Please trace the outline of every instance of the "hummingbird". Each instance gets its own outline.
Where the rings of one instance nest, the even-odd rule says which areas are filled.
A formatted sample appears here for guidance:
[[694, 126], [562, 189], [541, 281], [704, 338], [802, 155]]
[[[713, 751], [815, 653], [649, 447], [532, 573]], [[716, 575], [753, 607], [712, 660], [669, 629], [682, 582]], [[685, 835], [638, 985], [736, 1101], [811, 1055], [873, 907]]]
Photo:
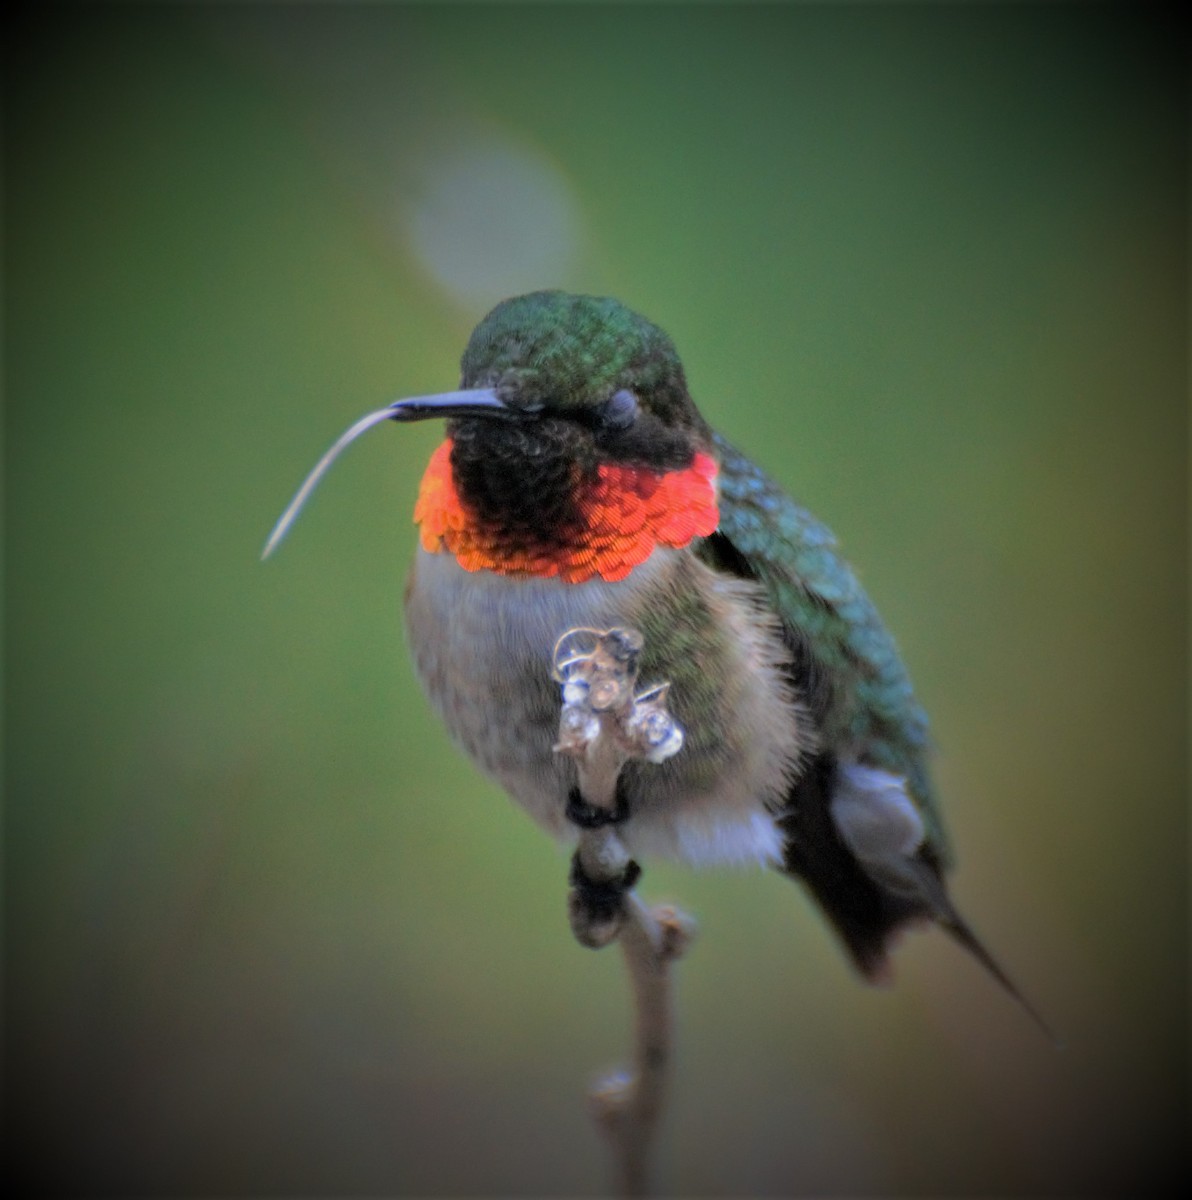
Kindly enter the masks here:
[[[264, 554], [272, 551], [327, 468], [349, 442], [382, 421], [444, 420], [445, 434], [424, 472], [413, 511], [420, 538], [403, 597], [406, 629], [416, 675], [455, 742], [543, 828], [566, 844], [586, 822], [610, 819], [633, 858], [677, 860], [700, 867], [762, 865], [798, 881], [816, 904], [864, 980], [889, 979], [891, 948], [907, 927], [936, 923], [977, 959], [1046, 1031], [1046, 1026], [956, 909], [945, 884], [953, 859], [930, 773], [929, 724], [889, 632], [826, 527], [706, 422], [692, 399], [676, 347], [664, 331], [617, 300], [547, 289], [502, 301], [474, 329], [463, 354], [459, 389], [399, 400], [353, 424], [318, 463], [275, 527]], [[572, 760], [555, 752], [560, 703], [550, 667], [552, 649], [563, 632], [576, 628], [635, 628], [643, 637], [641, 677], [669, 681], [671, 710], [686, 732], [681, 751], [659, 765], [630, 760], [621, 771], [615, 813], [584, 811]]]

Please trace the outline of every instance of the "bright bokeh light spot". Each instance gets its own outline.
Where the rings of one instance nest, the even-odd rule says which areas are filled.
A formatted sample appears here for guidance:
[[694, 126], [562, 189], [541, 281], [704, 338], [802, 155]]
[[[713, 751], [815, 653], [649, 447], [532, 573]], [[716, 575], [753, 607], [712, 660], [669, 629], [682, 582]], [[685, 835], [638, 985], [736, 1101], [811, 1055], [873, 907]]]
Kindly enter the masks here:
[[443, 144], [421, 164], [407, 222], [411, 246], [420, 263], [454, 300], [466, 306], [488, 306], [505, 297], [546, 286], [565, 286], [579, 255], [580, 233], [579, 205], [562, 173], [548, 158], [498, 132], [470, 130]]

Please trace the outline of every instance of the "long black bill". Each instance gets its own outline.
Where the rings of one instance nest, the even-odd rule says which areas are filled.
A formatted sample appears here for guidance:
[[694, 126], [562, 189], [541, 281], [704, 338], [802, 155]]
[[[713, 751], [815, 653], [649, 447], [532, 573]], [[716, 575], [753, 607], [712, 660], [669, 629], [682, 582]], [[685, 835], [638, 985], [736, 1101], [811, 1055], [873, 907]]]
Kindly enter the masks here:
[[451, 392], [403, 399], [361, 418], [339, 437], [312, 469], [275, 525], [260, 556], [266, 559], [284, 538], [312, 492], [342, 451], [363, 433], [387, 420], [403, 422], [427, 419], [474, 416], [499, 416], [510, 411], [492, 389], [467, 389]]

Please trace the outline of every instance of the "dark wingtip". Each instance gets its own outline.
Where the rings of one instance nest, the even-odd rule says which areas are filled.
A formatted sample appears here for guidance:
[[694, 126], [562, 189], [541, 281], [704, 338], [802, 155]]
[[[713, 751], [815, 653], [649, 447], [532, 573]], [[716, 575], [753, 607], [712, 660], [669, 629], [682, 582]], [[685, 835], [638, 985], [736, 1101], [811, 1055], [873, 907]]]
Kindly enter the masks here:
[[935, 922], [924, 916], [906, 918], [890, 925], [872, 936], [858, 937], [855, 931], [840, 930], [852, 961], [867, 984], [880, 987], [891, 986], [894, 974], [892, 954], [907, 931], [937, 923], [980, 964], [1026, 1015], [1058, 1052], [1066, 1047], [1064, 1040], [1023, 993], [968, 925], [954, 911]]
[[974, 957], [1018, 1005], [1052, 1044], [1056, 1050], [1064, 1050], [1065, 1043], [1049, 1023], [1026, 997], [963, 919], [953, 911], [945, 918], [940, 919], [941, 926], [951, 935], [953, 939]]

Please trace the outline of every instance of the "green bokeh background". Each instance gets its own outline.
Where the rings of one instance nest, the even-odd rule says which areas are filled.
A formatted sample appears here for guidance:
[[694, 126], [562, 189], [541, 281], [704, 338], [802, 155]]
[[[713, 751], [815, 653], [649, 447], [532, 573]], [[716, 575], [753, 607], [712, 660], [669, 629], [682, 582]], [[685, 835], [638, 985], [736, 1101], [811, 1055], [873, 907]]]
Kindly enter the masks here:
[[[395, 396], [452, 387], [467, 331], [500, 294], [548, 284], [617, 295], [669, 329], [704, 413], [834, 527], [895, 632], [934, 722], [962, 907], [1067, 1041], [1058, 1053], [941, 934], [908, 939], [892, 991], [862, 988], [802, 895], [779, 877], [646, 867], [645, 894], [679, 901], [699, 918], [702, 937], [680, 969], [680, 1064], [659, 1165], [663, 1189], [686, 1194], [1139, 1194], [1182, 1170], [1187, 1124], [1186, 520], [1186, 38], [1162, 10], [1137, 7], [49, 7], [5, 21], [6, 915], [8, 1158], [42, 1187], [84, 1194], [595, 1194], [608, 1179], [582, 1090], [626, 1045], [627, 1003], [618, 957], [579, 950], [565, 925], [566, 857], [453, 752], [417, 691], [398, 618], [417, 477], [439, 434], [427, 426], [373, 433], [340, 464], [276, 560], [256, 561], [265, 533], [304, 471], [350, 420]], [[478, 278], [448, 281], [416, 242], [437, 162], [458, 152], [456, 245]], [[468, 177], [478, 145], [525, 164], [567, 219], [550, 230], [492, 168]]]

